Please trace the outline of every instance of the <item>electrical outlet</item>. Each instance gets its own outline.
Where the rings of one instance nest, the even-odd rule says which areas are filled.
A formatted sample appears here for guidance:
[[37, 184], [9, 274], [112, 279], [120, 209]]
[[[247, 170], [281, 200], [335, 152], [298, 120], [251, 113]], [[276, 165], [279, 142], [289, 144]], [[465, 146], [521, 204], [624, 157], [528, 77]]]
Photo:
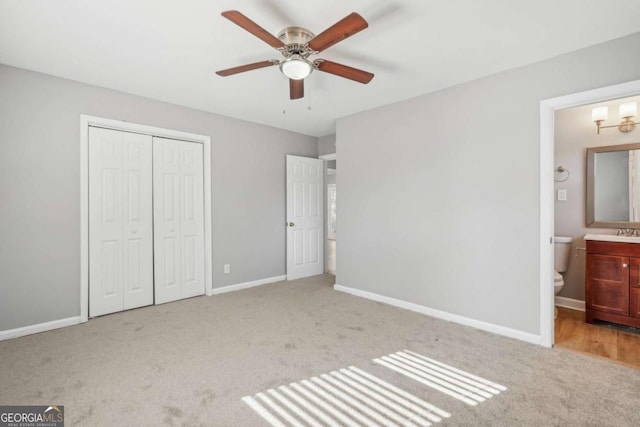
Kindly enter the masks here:
[[565, 189], [559, 189], [557, 192], [557, 200], [560, 201], [566, 201], [567, 199], [567, 190]]
[[224, 274], [230, 274], [230, 264], [225, 264], [224, 267]]

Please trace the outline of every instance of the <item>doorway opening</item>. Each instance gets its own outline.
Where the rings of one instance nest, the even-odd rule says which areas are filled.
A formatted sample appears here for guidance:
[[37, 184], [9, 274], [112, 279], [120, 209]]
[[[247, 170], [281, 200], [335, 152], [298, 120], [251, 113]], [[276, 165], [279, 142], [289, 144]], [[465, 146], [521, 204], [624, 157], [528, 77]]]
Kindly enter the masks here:
[[325, 253], [326, 259], [325, 272], [333, 276], [335, 281], [336, 270], [337, 238], [337, 157], [335, 153], [318, 156], [325, 161], [325, 198], [326, 202], [325, 223], [326, 232], [325, 239]]
[[640, 80], [626, 83], [568, 95], [541, 101], [540, 106], [540, 271], [540, 343], [546, 347], [552, 347], [555, 341], [554, 330], [554, 307], [555, 303], [554, 286], [554, 255], [555, 211], [554, 198], [555, 194], [554, 181], [555, 175], [563, 170], [557, 170], [554, 157], [555, 145], [555, 119], [556, 112], [573, 108], [633, 96], [640, 95]]
[[[608, 256], [590, 245], [590, 255], [586, 254], [587, 242], [584, 235], [608, 236], [616, 233], [617, 228], [639, 228], [622, 222], [638, 222], [640, 171], [638, 167], [638, 150], [629, 146], [640, 141], [639, 132], [621, 132], [616, 129], [602, 128], [599, 133], [592, 116], [593, 112], [608, 110], [608, 117], [602, 126], [620, 123], [619, 105], [638, 104], [640, 95], [557, 110], [554, 119], [554, 266], [557, 316], [554, 322], [554, 347], [592, 354], [640, 367], [640, 358], [634, 349], [640, 346], [640, 335], [636, 329], [599, 319], [598, 312], [608, 317], [611, 312], [630, 317], [621, 321], [634, 320], [632, 298], [634, 284], [627, 281], [629, 274], [620, 258]], [[606, 269], [619, 267], [620, 282], [615, 283], [608, 271], [604, 282], [600, 280], [601, 273], [592, 268], [599, 265]], [[591, 157], [585, 155], [588, 148], [599, 151]], [[591, 301], [589, 313], [597, 319], [588, 318], [586, 301]], [[591, 264], [587, 263], [587, 257], [591, 257]]]

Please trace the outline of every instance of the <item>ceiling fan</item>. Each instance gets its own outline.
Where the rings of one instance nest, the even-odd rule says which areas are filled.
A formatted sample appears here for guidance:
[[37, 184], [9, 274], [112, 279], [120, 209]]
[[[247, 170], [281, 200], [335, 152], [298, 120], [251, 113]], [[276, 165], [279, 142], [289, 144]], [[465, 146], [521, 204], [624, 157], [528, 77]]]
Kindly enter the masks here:
[[304, 98], [304, 80], [314, 69], [365, 84], [369, 83], [373, 79], [374, 74], [338, 63], [323, 59], [309, 60], [310, 55], [315, 55], [368, 27], [367, 21], [355, 12], [347, 16], [316, 36], [309, 30], [299, 27], [287, 27], [280, 31], [277, 38], [237, 10], [221, 12], [221, 15], [265, 42], [277, 50], [283, 55], [284, 59], [271, 59], [218, 71], [215, 73], [221, 76], [228, 76], [256, 69], [278, 65], [282, 73], [289, 79], [290, 99]]

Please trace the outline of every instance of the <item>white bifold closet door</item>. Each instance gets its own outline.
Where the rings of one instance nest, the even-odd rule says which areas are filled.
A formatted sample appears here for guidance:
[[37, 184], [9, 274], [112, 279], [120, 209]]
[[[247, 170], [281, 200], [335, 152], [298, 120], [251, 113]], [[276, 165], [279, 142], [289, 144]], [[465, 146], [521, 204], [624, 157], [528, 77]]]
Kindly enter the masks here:
[[153, 244], [152, 199], [152, 136], [91, 127], [89, 131], [89, 236], [89, 313], [91, 317], [153, 304]]
[[155, 303], [158, 304], [204, 294], [205, 290], [204, 277], [204, 228], [203, 195], [203, 148], [201, 144], [156, 137], [153, 142], [154, 150], [153, 155], [154, 233]]

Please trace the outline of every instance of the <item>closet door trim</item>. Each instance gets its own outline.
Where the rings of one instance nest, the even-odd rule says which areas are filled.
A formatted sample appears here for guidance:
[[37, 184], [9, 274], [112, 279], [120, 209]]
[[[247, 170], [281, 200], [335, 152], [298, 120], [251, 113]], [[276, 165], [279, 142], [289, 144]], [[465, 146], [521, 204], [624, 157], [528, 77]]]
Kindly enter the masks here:
[[211, 137], [207, 136], [168, 129], [86, 115], [80, 115], [80, 227], [80, 314], [81, 322], [88, 322], [89, 300], [89, 160], [89, 127], [96, 127], [143, 134], [156, 137], [175, 139], [203, 144], [204, 209], [204, 224], [205, 292], [207, 296], [213, 295], [212, 278], [212, 223], [211, 216], [212, 208], [211, 185]]

